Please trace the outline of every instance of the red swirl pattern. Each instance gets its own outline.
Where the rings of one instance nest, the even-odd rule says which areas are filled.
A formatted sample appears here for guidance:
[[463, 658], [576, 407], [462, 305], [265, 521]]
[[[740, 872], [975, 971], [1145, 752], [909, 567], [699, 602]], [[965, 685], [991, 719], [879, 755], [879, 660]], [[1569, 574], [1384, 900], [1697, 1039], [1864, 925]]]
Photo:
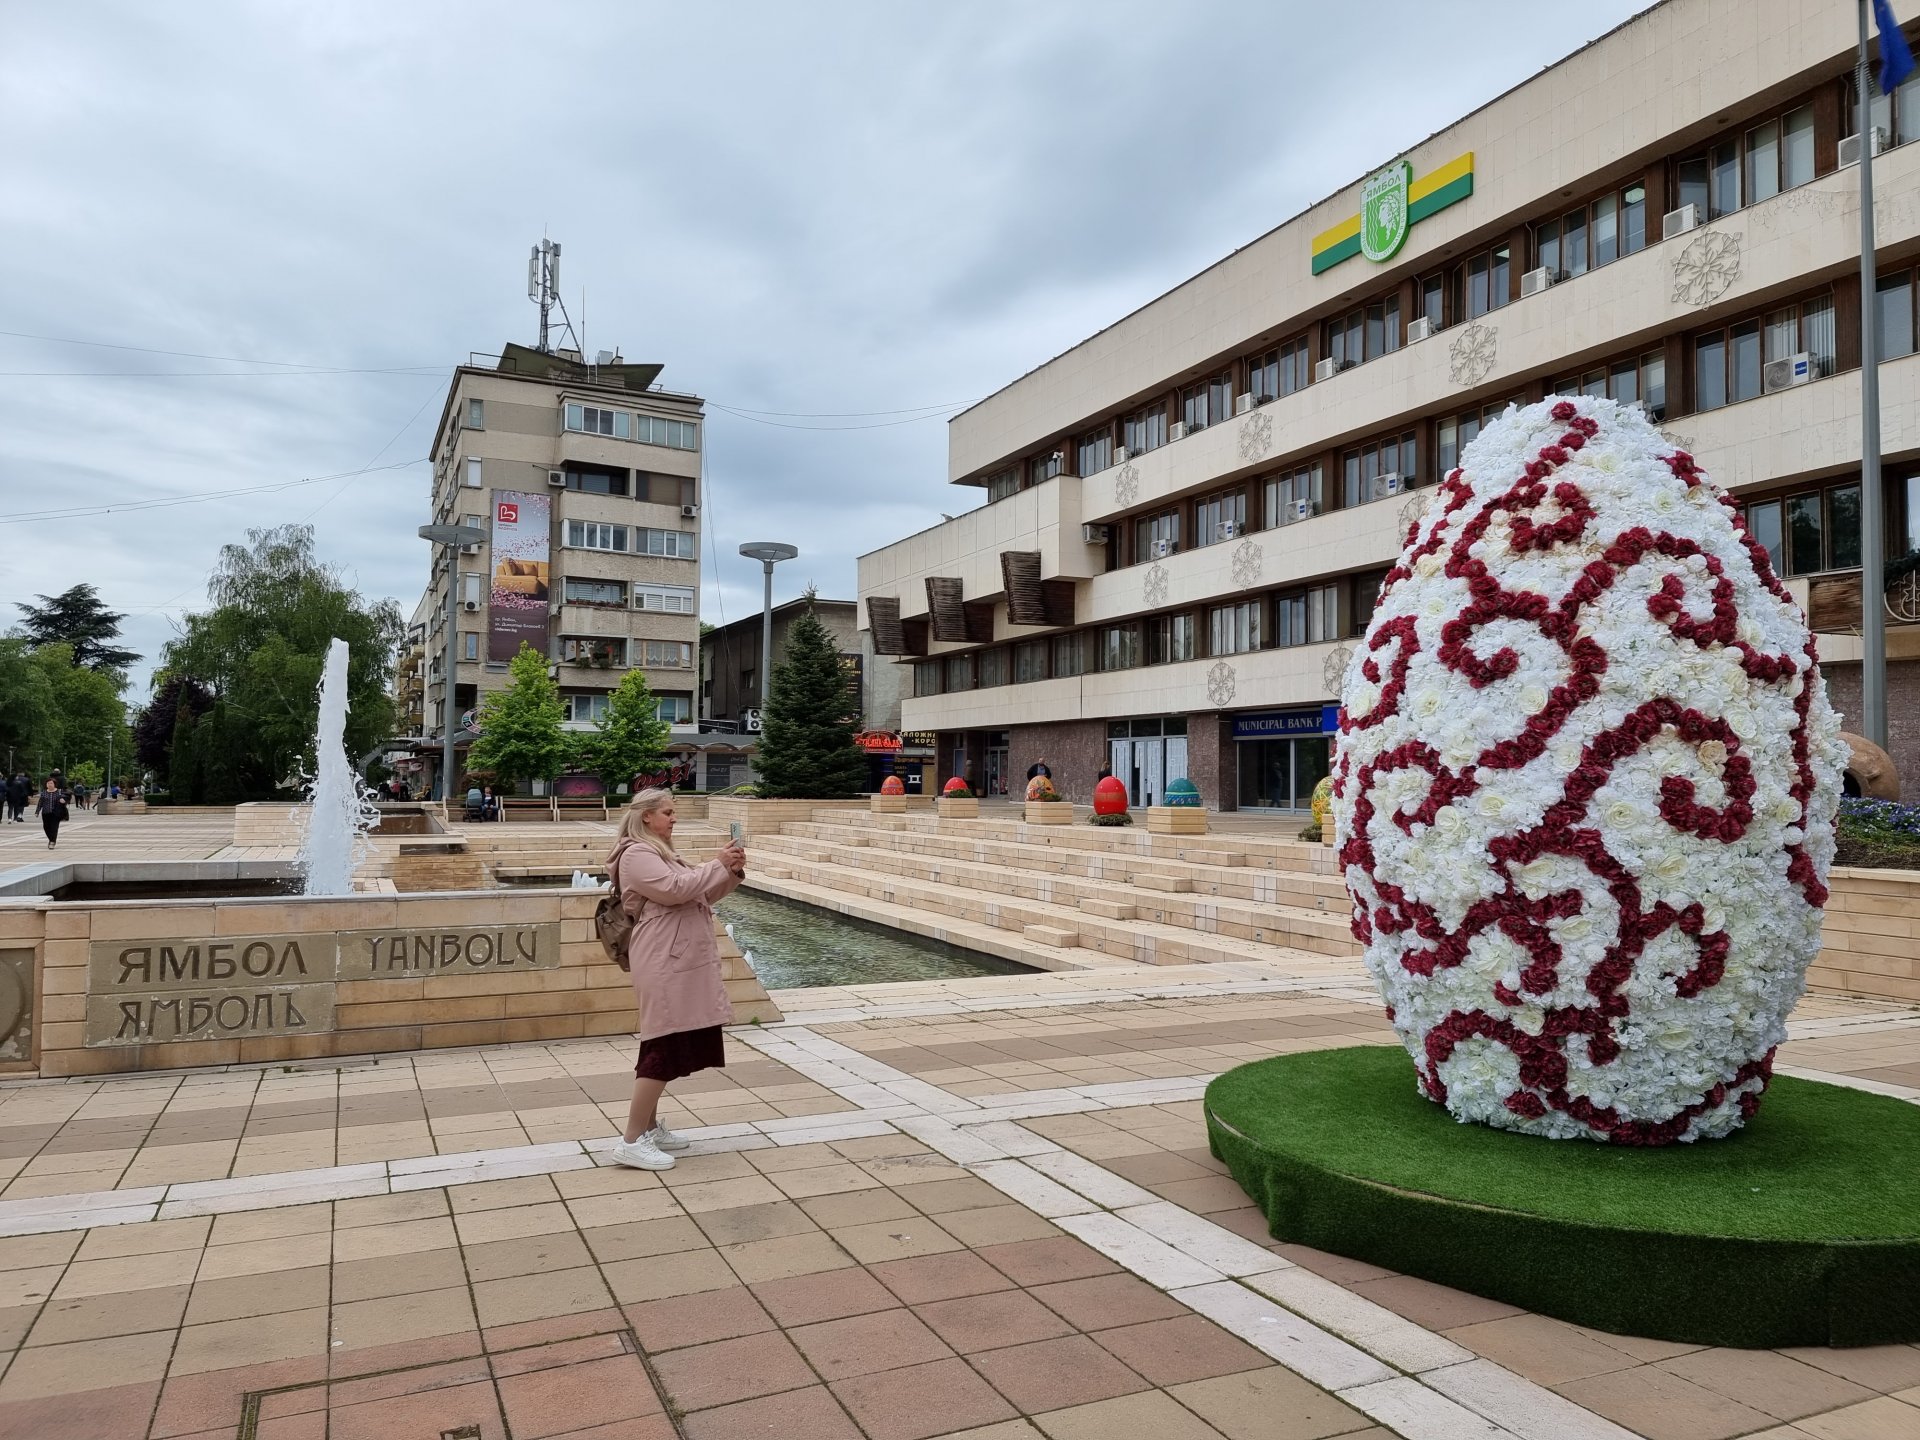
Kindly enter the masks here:
[[[1742, 840], [1754, 819], [1753, 757], [1729, 724], [1674, 697], [1655, 695], [1588, 740], [1539, 822], [1492, 840], [1485, 860], [1503, 883], [1449, 927], [1435, 908], [1381, 876], [1377, 867], [1376, 825], [1431, 826], [1443, 808], [1474, 796], [1493, 774], [1527, 765], [1545, 753], [1578, 707], [1599, 694], [1610, 656], [1582, 622], [1588, 611], [1636, 565], [1670, 566], [1645, 604], [1650, 615], [1679, 641], [1732, 652], [1751, 681], [1794, 693], [1790, 791], [1804, 836], [1815, 789], [1808, 713], [1819, 679], [1812, 641], [1801, 654], [1768, 654], [1741, 637], [1734, 585], [1721, 561], [1685, 537], [1643, 527], [1629, 528], [1583, 567], [1560, 599], [1504, 585], [1484, 559], [1497, 521], [1504, 517], [1506, 551], [1515, 558], [1591, 541], [1596, 509], [1579, 484], [1559, 472], [1599, 434], [1599, 424], [1568, 401], [1550, 411], [1565, 431], [1538, 449], [1523, 471], [1456, 530], [1457, 517], [1478, 498], [1463, 470], [1453, 470], [1441, 485], [1439, 512], [1423, 540], [1417, 522], [1381, 590], [1381, 605], [1433, 556], [1446, 579], [1463, 583], [1467, 602], [1440, 627], [1436, 660], [1477, 690], [1513, 677], [1522, 659], [1510, 644], [1483, 654], [1474, 643], [1490, 625], [1519, 623], [1552, 644], [1565, 673], [1517, 735], [1489, 741], [1466, 767], [1450, 770], [1432, 744], [1410, 739], [1357, 764], [1347, 740], [1400, 714], [1421, 638], [1411, 615], [1383, 616], [1365, 642], [1359, 673], [1378, 696], [1362, 714], [1342, 709], [1333, 793], [1349, 809], [1338, 857], [1346, 873], [1366, 876], [1367, 890], [1354, 886], [1353, 934], [1364, 944], [1395, 936], [1398, 964], [1411, 976], [1428, 978], [1464, 962], [1476, 938], [1495, 931], [1525, 955], [1517, 990], [1497, 982], [1494, 999], [1513, 1008], [1561, 990], [1563, 954], [1549, 923], [1579, 915], [1588, 903], [1579, 888], [1530, 899], [1511, 872], [1545, 857], [1559, 857], [1586, 871], [1618, 912], [1618, 933], [1583, 978], [1581, 1001], [1547, 1007], [1537, 1035], [1486, 1008], [1453, 1009], [1411, 1043], [1424, 1053], [1420, 1084], [1436, 1102], [1448, 1098], [1440, 1067], [1464, 1040], [1479, 1039], [1506, 1048], [1518, 1062], [1519, 1087], [1504, 1097], [1505, 1108], [1527, 1121], [1558, 1111], [1613, 1144], [1660, 1145], [1684, 1138], [1696, 1118], [1736, 1097], [1742, 1116], [1752, 1114], [1771, 1074], [1772, 1051], [1746, 1062], [1679, 1112], [1659, 1121], [1637, 1118], [1568, 1090], [1568, 1046], [1584, 1043], [1586, 1061], [1602, 1067], [1620, 1055], [1619, 1028], [1631, 1015], [1626, 986], [1647, 946], [1668, 935], [1691, 950], [1691, 967], [1670, 976], [1680, 998], [1698, 996], [1721, 983], [1730, 951], [1725, 930], [1706, 931], [1703, 907], [1650, 900], [1633, 871], [1611, 852], [1588, 810], [1618, 765], [1659, 738], [1719, 747], [1723, 804], [1701, 804], [1693, 781], [1669, 774], [1659, 784], [1658, 813], [1676, 832], [1728, 846]], [[1787, 877], [1811, 908], [1823, 907], [1827, 893], [1802, 840], [1787, 846]], [[1375, 794], [1382, 780], [1409, 769], [1424, 772], [1423, 794], [1382, 814]], [[1762, 586], [1778, 598], [1788, 593], [1735, 511], [1732, 522]], [[1689, 490], [1704, 482], [1690, 455], [1674, 451], [1664, 463]]]

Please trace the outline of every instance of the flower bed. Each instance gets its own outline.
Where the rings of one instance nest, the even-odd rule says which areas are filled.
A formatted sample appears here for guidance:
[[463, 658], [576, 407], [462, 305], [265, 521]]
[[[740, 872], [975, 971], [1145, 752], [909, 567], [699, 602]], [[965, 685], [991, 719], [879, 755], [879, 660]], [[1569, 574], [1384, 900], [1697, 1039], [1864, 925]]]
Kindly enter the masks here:
[[1512, 409], [1482, 432], [1409, 535], [1346, 676], [1333, 786], [1337, 850], [1354, 904], [1353, 928], [1426, 1093], [1460, 1118], [1539, 1135], [1645, 1145], [1725, 1135], [1755, 1111], [1819, 938], [1844, 750], [1804, 620], [1729, 499], [1634, 408], [1583, 398]]
[[1837, 864], [1877, 868], [1920, 869], [1920, 806], [1893, 801], [1843, 797], [1839, 807]]

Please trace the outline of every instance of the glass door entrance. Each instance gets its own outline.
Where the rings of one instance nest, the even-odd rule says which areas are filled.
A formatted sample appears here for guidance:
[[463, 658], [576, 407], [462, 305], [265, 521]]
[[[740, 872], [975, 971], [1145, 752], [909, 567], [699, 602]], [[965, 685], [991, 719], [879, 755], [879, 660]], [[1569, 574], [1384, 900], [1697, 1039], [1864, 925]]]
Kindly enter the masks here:
[[1292, 739], [1273, 739], [1239, 742], [1236, 747], [1239, 777], [1239, 805], [1243, 808], [1263, 808], [1302, 810], [1310, 809], [1312, 790], [1330, 771], [1330, 742], [1322, 736]]
[[1160, 719], [1109, 722], [1110, 773], [1127, 785], [1130, 805], [1160, 805], [1168, 782], [1188, 775], [1186, 725], [1185, 716]]

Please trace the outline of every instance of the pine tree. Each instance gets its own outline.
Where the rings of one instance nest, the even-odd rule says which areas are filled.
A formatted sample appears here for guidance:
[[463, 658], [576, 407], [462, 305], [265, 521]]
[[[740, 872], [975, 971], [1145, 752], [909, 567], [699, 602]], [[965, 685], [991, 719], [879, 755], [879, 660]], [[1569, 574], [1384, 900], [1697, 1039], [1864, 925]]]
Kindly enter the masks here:
[[79, 583], [56, 596], [38, 595], [39, 605], [17, 604], [23, 614], [22, 631], [36, 646], [64, 642], [72, 647], [71, 664], [98, 670], [121, 671], [139, 658], [138, 653], [113, 644], [125, 615], [108, 610], [92, 584]]
[[610, 697], [608, 708], [595, 733], [586, 738], [585, 757], [590, 767], [598, 774], [610, 796], [621, 785], [631, 783], [637, 775], [653, 773], [661, 768], [670, 730], [668, 723], [658, 717], [658, 702], [641, 670], [629, 670]]
[[856, 797], [865, 788], [868, 772], [867, 759], [853, 739], [859, 726], [846, 674], [831, 635], [814, 613], [810, 594], [807, 608], [788, 628], [785, 658], [774, 667], [755, 766], [760, 775], [759, 792], [767, 798], [833, 799]]
[[479, 734], [466, 759], [469, 771], [488, 771], [508, 782], [551, 779], [564, 767], [574, 747], [563, 726], [564, 709], [544, 658], [524, 642], [509, 666], [511, 681], [505, 689], [488, 694], [479, 718]]

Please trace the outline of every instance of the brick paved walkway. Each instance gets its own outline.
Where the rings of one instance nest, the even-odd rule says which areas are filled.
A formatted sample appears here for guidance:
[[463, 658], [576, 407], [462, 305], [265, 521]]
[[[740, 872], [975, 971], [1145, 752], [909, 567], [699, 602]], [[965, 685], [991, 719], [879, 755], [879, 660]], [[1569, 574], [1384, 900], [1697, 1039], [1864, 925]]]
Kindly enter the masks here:
[[[728, 1071], [678, 1084], [669, 1120], [701, 1137], [675, 1170], [654, 1176], [600, 1165], [626, 1101], [628, 1047], [594, 1041], [282, 1067], [0, 1086], [0, 1436], [37, 1440], [466, 1440], [860, 1439], [1060, 1440], [1356, 1437], [1710, 1440], [1911, 1440], [1920, 1433], [1920, 1346], [1752, 1352], [1667, 1344], [1597, 1333], [1266, 1237], [1262, 1219], [1207, 1153], [1197, 1099], [1206, 1076], [1256, 1055], [1388, 1038], [1359, 976], [1299, 978], [1274, 967], [1217, 966], [1166, 973], [1027, 976], [781, 995], [791, 1023], [730, 1036]], [[1920, 1012], [1814, 996], [1800, 1008], [1782, 1065], [1920, 1099]]]

